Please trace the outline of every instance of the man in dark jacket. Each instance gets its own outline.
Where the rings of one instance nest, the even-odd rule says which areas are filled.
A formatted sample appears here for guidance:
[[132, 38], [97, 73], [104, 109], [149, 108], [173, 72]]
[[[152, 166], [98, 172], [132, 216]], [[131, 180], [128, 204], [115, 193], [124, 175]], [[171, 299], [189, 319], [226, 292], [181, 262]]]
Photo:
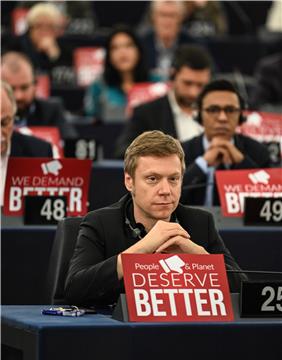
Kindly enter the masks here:
[[212, 59], [204, 48], [194, 45], [182, 45], [175, 54], [175, 59], [172, 66], [171, 83], [171, 88], [168, 94], [158, 99], [142, 105], [135, 108], [132, 117], [127, 123], [116, 144], [116, 149], [115, 156], [122, 158], [127, 147], [134, 139], [144, 131], [155, 130], [160, 130], [182, 141], [185, 141], [203, 132], [202, 126], [198, 122], [194, 120], [195, 112], [195, 102], [203, 87], [210, 81], [212, 68]]
[[[226, 267], [230, 269], [239, 270], [238, 266], [223, 242], [215, 228], [214, 222], [211, 214], [205, 211], [191, 208], [179, 204], [183, 174], [185, 170], [184, 153], [179, 141], [159, 131], [150, 131], [142, 134], [133, 141], [126, 151], [124, 181], [129, 194], [113, 205], [90, 212], [82, 221], [75, 250], [71, 260], [66, 282], [65, 295], [70, 303], [87, 305], [100, 304], [111, 304], [117, 301], [119, 294], [124, 291], [123, 284], [123, 271], [120, 253], [144, 254], [161, 253], [177, 253], [200, 254], [219, 253], [224, 255]], [[239, 290], [241, 275], [230, 274], [229, 283], [232, 291]]]
[[199, 97], [198, 102], [198, 111], [199, 109], [198, 121], [204, 125], [204, 134], [183, 143], [187, 169], [184, 177], [183, 186], [183, 192], [181, 201], [186, 204], [195, 205], [219, 205], [219, 201], [217, 189], [214, 185], [214, 172], [218, 169], [224, 170], [258, 168], [270, 167], [270, 157], [267, 148], [263, 145], [247, 136], [240, 135], [235, 132], [238, 125], [244, 121], [242, 111], [244, 108], [244, 103], [239, 93], [231, 83], [225, 80], [215, 80], [207, 85]]
[[40, 99], [35, 96], [36, 86], [36, 80], [32, 65], [29, 59], [23, 54], [15, 52], [8, 52], [2, 56], [1, 73], [2, 78], [9, 83], [12, 88], [17, 104], [17, 110], [15, 126], [54, 126], [59, 128], [62, 137], [70, 137], [75, 136], [75, 132], [71, 125], [66, 122], [65, 111], [62, 103], [59, 98]]

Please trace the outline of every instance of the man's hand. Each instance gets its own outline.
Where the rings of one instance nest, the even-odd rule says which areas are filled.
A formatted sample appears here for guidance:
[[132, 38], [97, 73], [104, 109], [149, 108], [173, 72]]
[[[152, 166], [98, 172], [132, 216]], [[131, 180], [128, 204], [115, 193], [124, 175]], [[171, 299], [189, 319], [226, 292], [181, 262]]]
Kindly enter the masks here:
[[221, 163], [228, 165], [240, 163], [244, 158], [243, 153], [233, 144], [229, 141], [220, 137], [216, 137], [212, 139], [209, 149], [204, 153], [204, 158], [207, 162], [209, 166], [217, 166]]
[[44, 37], [43, 37], [38, 45], [38, 49], [43, 52], [51, 59], [56, 59], [58, 58], [60, 54], [60, 50], [57, 43], [55, 38], [47, 36], [46, 36]]
[[177, 236], [170, 239], [160, 246], [156, 251], [156, 253], [166, 253], [170, 254], [177, 253], [200, 254], [208, 254], [208, 252], [202, 247], [193, 242], [192, 240], [188, 239], [184, 239], [183, 237]]

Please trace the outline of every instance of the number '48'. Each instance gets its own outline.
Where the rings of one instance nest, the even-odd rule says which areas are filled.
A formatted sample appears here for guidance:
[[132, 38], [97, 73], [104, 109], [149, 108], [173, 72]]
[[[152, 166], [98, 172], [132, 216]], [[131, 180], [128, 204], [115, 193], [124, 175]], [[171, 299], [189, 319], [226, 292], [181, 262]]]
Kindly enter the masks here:
[[56, 199], [53, 201], [50, 199], [46, 199], [41, 209], [40, 214], [41, 216], [45, 217], [48, 221], [52, 219], [58, 221], [64, 218], [65, 214], [64, 201], [61, 199]]

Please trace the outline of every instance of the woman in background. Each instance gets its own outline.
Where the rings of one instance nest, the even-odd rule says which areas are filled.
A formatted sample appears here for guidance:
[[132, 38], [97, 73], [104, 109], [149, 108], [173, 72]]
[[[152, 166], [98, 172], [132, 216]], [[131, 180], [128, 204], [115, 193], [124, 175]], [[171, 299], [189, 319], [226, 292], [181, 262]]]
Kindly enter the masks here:
[[104, 72], [101, 77], [90, 85], [86, 92], [84, 103], [85, 114], [89, 116], [94, 116], [96, 120], [101, 120], [105, 122], [115, 121], [120, 122], [124, 121], [126, 117], [125, 113], [127, 102], [127, 95], [131, 88], [137, 83], [150, 81], [147, 69], [145, 65], [142, 48], [139, 40], [132, 30], [125, 26], [119, 26], [114, 29], [107, 40], [105, 48], [106, 52]]

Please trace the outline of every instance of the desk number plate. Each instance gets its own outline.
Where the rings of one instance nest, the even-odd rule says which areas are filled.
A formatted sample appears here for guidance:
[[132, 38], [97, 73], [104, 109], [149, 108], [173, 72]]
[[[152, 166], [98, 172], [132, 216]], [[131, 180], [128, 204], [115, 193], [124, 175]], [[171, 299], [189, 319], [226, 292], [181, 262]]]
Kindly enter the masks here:
[[282, 281], [273, 281], [271, 282], [267, 281], [247, 282], [247, 281], [242, 283], [240, 303], [240, 309], [241, 317], [282, 317]]

